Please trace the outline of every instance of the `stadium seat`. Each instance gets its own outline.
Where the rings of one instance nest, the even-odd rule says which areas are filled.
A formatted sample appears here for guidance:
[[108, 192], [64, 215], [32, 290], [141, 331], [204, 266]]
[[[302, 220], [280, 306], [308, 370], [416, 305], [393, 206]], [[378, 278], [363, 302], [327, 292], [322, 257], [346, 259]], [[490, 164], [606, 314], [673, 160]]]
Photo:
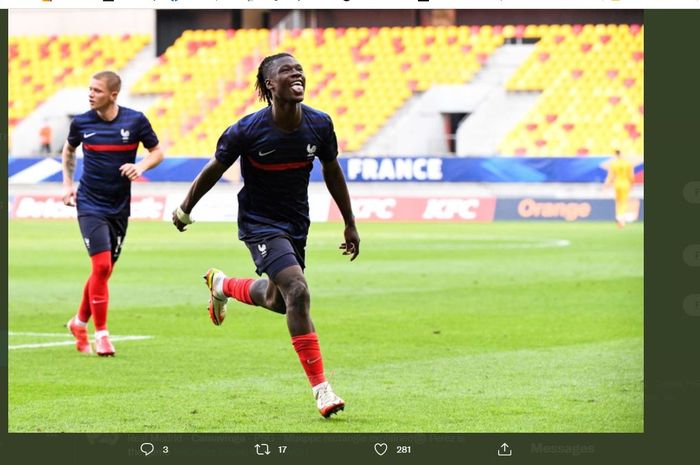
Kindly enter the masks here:
[[120, 70], [152, 39], [149, 35], [138, 34], [130, 35], [98, 35], [38, 36], [10, 36], [9, 41], [9, 74], [8, 78], [9, 100], [15, 102], [9, 109], [9, 121], [10, 131], [40, 104], [60, 89], [73, 86], [85, 87], [93, 73], [105, 69]]
[[[285, 51], [293, 53], [305, 67], [307, 78], [306, 103], [331, 114], [343, 151], [358, 152], [411, 96], [438, 84], [469, 83], [494, 51], [510, 38], [539, 39], [533, 53], [505, 84], [509, 92], [539, 92], [538, 102], [529, 114], [507, 134], [500, 146], [502, 154], [547, 156], [609, 153], [616, 148], [637, 156], [643, 152], [643, 105], [644, 27], [640, 25], [595, 24], [533, 25], [507, 25], [300, 29], [284, 31], [263, 29], [221, 30], [186, 30], [132, 87], [132, 92], [157, 96], [146, 112], [169, 155], [210, 156], [221, 132], [239, 118], [262, 107], [254, 91], [257, 67], [264, 56]], [[95, 35], [10, 37], [9, 53], [9, 109], [10, 129], [56, 91], [67, 86], [83, 86], [95, 69], [120, 69], [151, 40], [148, 36], [128, 35]]]
[[[557, 156], [576, 155], [607, 155], [618, 149], [629, 155], [643, 156], [643, 25], [588, 24], [584, 25], [553, 25], [547, 28], [536, 28], [539, 39], [533, 53], [508, 81], [506, 89], [513, 92], [532, 91], [542, 92], [538, 102], [522, 123], [514, 128], [501, 143], [501, 153], [509, 155]], [[550, 125], [548, 141], [558, 142], [543, 144], [537, 133], [526, 129], [537, 124]], [[551, 114], [560, 115], [552, 121]]]
[[408, 27], [304, 29], [287, 31], [249, 30], [187, 31], [160, 57], [159, 64], [145, 74], [133, 89], [137, 92], [159, 96], [147, 113], [163, 140], [169, 155], [210, 156], [217, 140], [223, 130], [242, 116], [262, 107], [253, 90], [258, 64], [264, 56], [285, 51], [293, 53], [305, 67], [307, 86], [305, 102], [332, 115], [342, 150], [358, 151], [414, 92], [424, 91], [436, 84], [467, 83], [504, 39], [502, 27]]

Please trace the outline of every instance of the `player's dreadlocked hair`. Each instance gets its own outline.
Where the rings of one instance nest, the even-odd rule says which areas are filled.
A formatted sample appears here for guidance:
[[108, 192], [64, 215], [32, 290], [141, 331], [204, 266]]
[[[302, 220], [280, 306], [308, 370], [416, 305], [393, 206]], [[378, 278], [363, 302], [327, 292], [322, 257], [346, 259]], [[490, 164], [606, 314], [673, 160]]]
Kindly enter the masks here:
[[286, 56], [291, 57], [292, 55], [288, 53], [279, 53], [265, 58], [259, 65], [255, 87], [260, 101], [266, 101], [269, 107], [271, 105], [272, 97], [271, 91], [266, 87], [265, 82], [266, 78], [269, 73], [272, 63], [279, 58], [286, 57]]

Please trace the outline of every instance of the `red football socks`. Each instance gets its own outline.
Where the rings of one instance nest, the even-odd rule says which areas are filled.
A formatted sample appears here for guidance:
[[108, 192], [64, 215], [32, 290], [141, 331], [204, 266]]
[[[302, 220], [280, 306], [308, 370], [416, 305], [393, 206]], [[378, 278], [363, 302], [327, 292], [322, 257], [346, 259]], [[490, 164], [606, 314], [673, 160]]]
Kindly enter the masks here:
[[223, 291], [225, 295], [243, 303], [251, 305], [255, 305], [250, 294], [250, 287], [256, 279], [244, 278], [224, 278]]
[[323, 363], [318, 338], [316, 333], [310, 333], [297, 336], [292, 336], [292, 343], [309, 380], [312, 387], [324, 382], [326, 379], [324, 374]]
[[88, 322], [91, 316], [91, 312], [89, 298], [89, 285], [90, 281], [89, 277], [85, 284], [83, 292], [83, 296], [78, 312], [78, 318], [81, 322], [86, 323]]
[[107, 330], [107, 314], [109, 295], [107, 282], [111, 274], [112, 270], [111, 251], [105, 251], [91, 256], [92, 266], [92, 272], [88, 284], [89, 304], [94, 320], [93, 320], [95, 331]]

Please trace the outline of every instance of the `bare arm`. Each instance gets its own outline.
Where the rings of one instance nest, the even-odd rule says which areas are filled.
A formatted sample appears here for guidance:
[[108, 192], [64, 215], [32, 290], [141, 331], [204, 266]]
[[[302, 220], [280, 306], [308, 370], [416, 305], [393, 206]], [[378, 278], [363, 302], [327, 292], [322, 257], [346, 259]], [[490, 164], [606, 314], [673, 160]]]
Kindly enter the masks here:
[[606, 178], [604, 182], [604, 186], [607, 187], [611, 186], [614, 180], [615, 176], [613, 172], [612, 165], [611, 163], [608, 167], [608, 170]]
[[164, 157], [163, 150], [157, 145], [149, 149], [149, 154], [137, 163], [127, 163], [122, 165], [119, 169], [122, 175], [128, 177], [128, 179], [132, 181], [138, 178], [146, 171], [155, 167], [160, 164]]
[[352, 212], [351, 202], [345, 179], [341, 167], [337, 159], [322, 164], [324, 179], [329, 192], [336, 203], [343, 217], [345, 224], [344, 237], [346, 241], [339, 246], [344, 250], [343, 255], [351, 255], [351, 261], [355, 259], [359, 254], [359, 250], [360, 238], [356, 228], [354, 216]]
[[[214, 158], [212, 158], [205, 166], [194, 180], [180, 207], [173, 212], [173, 223], [179, 231], [184, 231], [188, 223], [190, 213], [199, 200], [215, 185], [229, 167]], [[184, 216], [179, 214], [180, 210]]]
[[73, 179], [75, 173], [76, 161], [76, 156], [75, 152], [76, 148], [72, 146], [66, 141], [64, 144], [62, 151], [62, 160], [63, 182], [64, 191], [63, 198], [63, 203], [68, 206], [74, 206], [76, 205], [75, 201], [76, 191], [74, 186]]
[[605, 187], [607, 187], [611, 186], [614, 178], [611, 171], [609, 171], [605, 181], [604, 184]]

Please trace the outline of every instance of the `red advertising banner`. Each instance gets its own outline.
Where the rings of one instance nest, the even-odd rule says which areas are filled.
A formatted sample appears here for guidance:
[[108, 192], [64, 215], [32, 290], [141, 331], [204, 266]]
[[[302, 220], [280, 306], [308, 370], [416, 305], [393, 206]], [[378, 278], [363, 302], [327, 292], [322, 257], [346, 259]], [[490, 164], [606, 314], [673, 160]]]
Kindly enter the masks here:
[[[458, 221], [491, 222], [494, 218], [496, 203], [496, 199], [492, 197], [417, 197], [395, 196], [352, 197], [353, 209], [357, 220], [372, 221]], [[329, 221], [342, 220], [342, 216], [334, 202], [330, 204]]]
[[[22, 219], [65, 219], [76, 218], [77, 214], [75, 208], [64, 205], [61, 196], [55, 195], [16, 195], [11, 208], [11, 218]], [[131, 219], [142, 220], [162, 220], [167, 196], [163, 195], [156, 195], [152, 196], [132, 196], [131, 203]]]

